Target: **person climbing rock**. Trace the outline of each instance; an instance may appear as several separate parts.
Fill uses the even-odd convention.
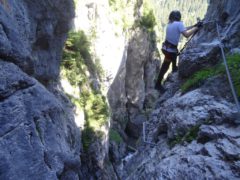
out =
[[[172,71],[175,72],[179,69],[178,68],[176,63],[178,52],[178,48],[177,48],[181,34],[185,37],[187,38],[194,34],[202,25],[201,21],[192,26],[186,28],[181,20],[181,12],[176,10],[171,12],[169,16],[169,20],[166,31],[166,38],[162,46],[162,51],[165,57],[164,56],[164,61],[161,67],[157,80],[155,87],[155,89],[159,90],[160,92],[164,92],[165,90],[162,85],[161,82],[171,63],[172,63]]]

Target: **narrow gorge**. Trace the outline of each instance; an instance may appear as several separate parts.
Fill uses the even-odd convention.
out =
[[[240,179],[240,111],[239,107],[240,97],[240,0],[200,0],[196,2],[192,0],[100,0],[51,0],[0,0],[0,144],[0,180],[77,180],[81,179],[126,180],[143,180],[148,179],[171,180],[188,180],[219,179],[234,180]],[[186,27],[195,24],[198,17],[202,19],[203,25],[190,41],[181,38],[179,49],[187,42],[187,46],[179,56],[177,72],[168,71],[163,85],[166,92],[159,92],[154,87],[163,59],[161,44],[164,40],[169,12],[177,9],[182,12],[182,19]],[[222,52],[226,57],[236,97],[233,96],[223,59]]]

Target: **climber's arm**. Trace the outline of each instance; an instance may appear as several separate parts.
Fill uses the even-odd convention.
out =
[[[198,30],[198,27],[193,26],[193,28],[192,26],[189,30],[188,28],[190,27],[186,28],[186,30],[182,32],[183,36],[187,38],[191,36],[193,34]]]

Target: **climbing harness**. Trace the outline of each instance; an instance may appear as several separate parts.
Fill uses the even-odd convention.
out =
[[[229,83],[232,93],[233,97],[237,107],[239,114],[240,112],[240,107],[239,102],[237,96],[237,94],[234,88],[231,76],[228,65],[226,59],[225,52],[224,54],[223,46],[220,35],[219,26],[218,22],[216,20],[216,26],[218,37],[220,43],[219,44],[219,48],[220,46],[222,56],[224,63],[228,79]]]

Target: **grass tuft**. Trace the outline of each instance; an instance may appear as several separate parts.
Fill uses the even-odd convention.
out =
[[[223,63],[220,63],[215,66],[210,68],[206,68],[199,71],[194,74],[181,86],[181,90],[184,92],[186,92],[192,89],[200,87],[205,81],[207,79],[214,76],[219,75],[224,75],[226,74],[225,67]],[[231,75],[235,89],[239,97],[240,95],[240,54],[235,54],[227,56],[227,61]]]

